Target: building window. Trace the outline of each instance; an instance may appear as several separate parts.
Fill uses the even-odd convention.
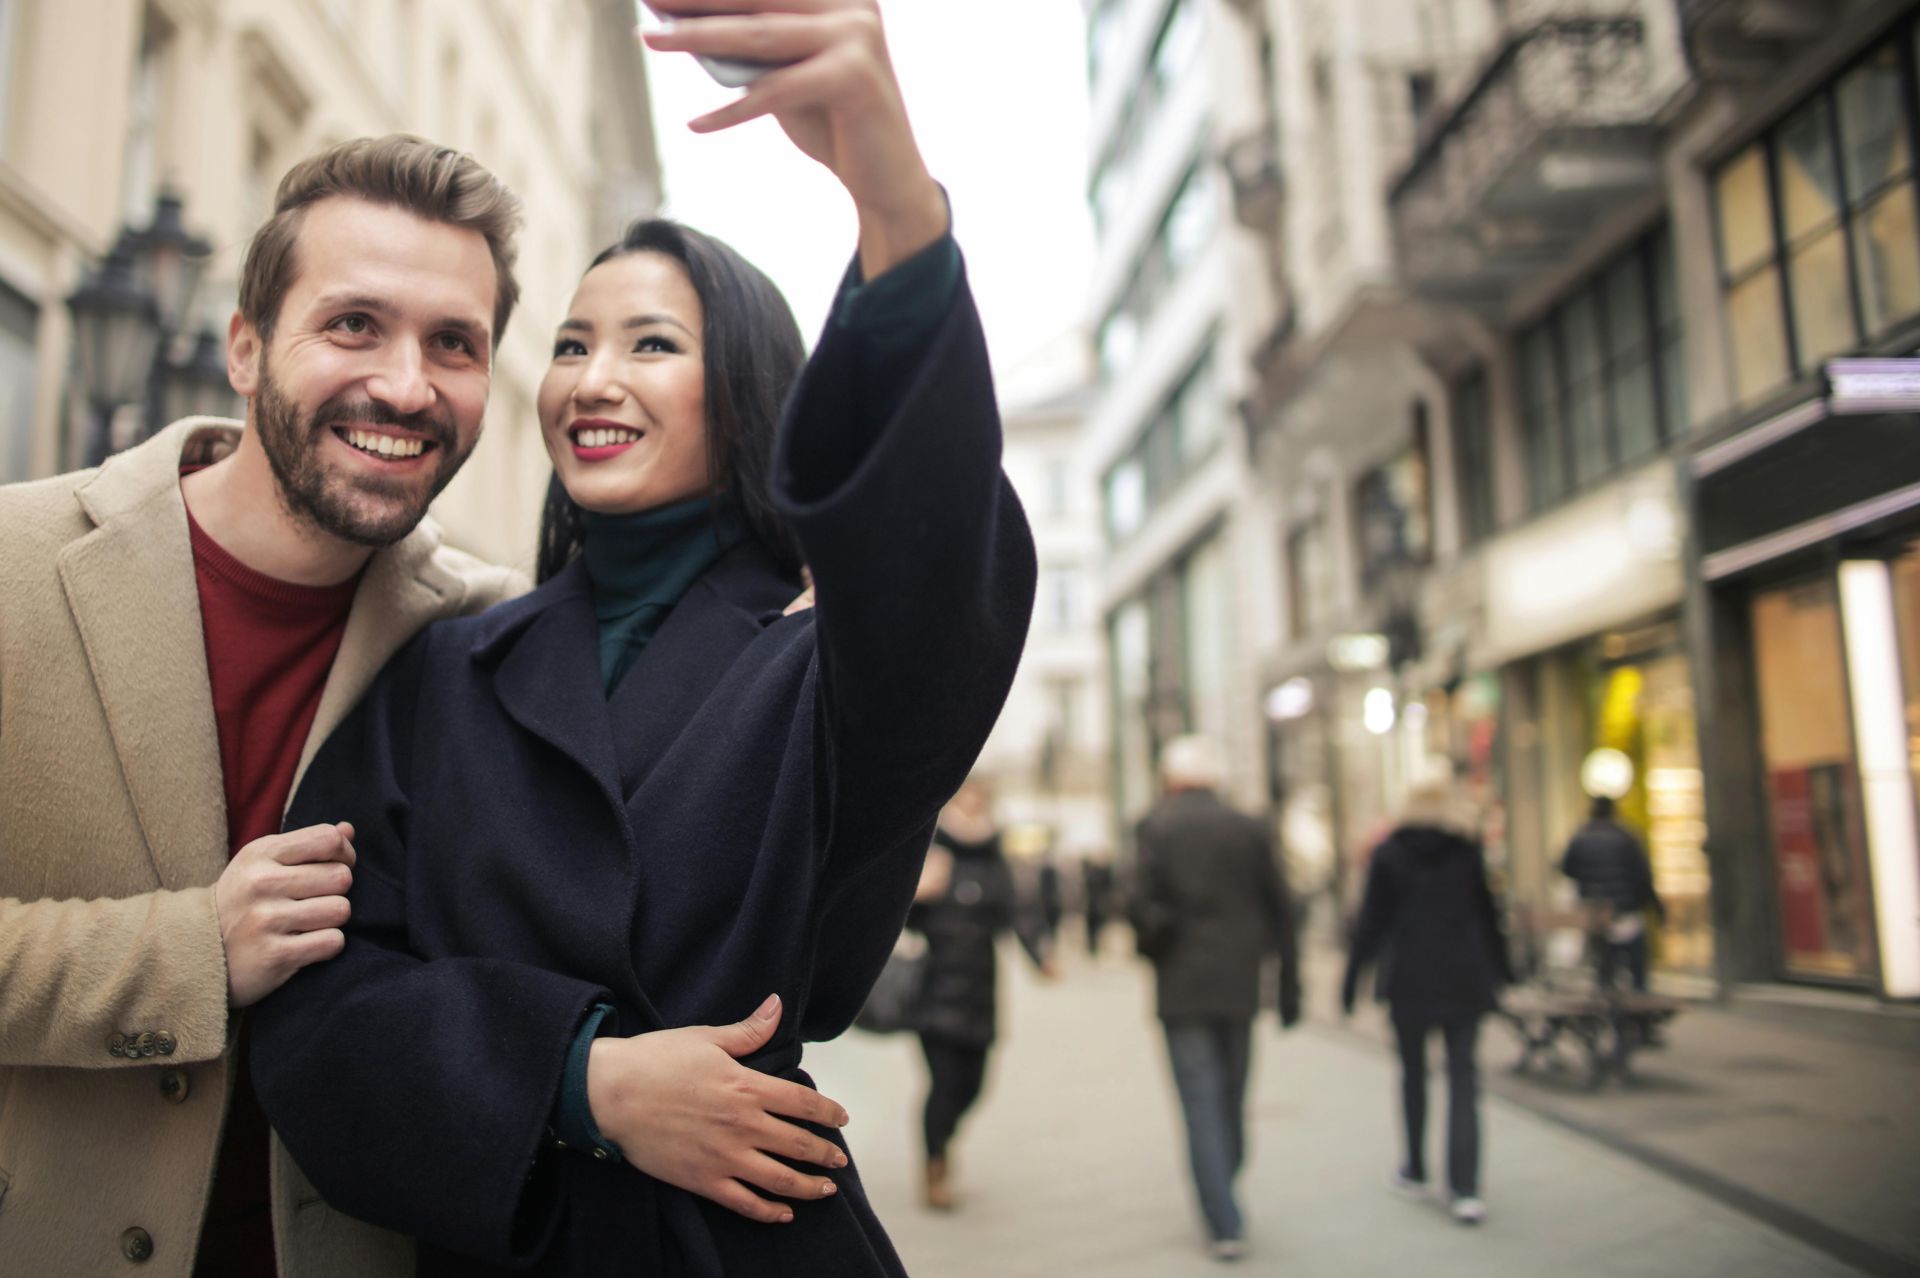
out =
[[[125,141],[122,160],[122,211],[124,220],[133,225],[144,225],[151,217],[160,182],[160,141],[167,98],[173,30],[158,12],[150,8],[145,11],[141,44],[129,91]]]
[[[1915,27],[1886,39],[1714,173],[1722,289],[1732,340],[1737,394],[1744,401],[1755,398],[1837,354],[1859,348],[1920,311],[1920,228],[1915,214],[1913,84]]]
[[[1189,170],[1168,205],[1154,237],[1142,255],[1115,306],[1101,326],[1097,340],[1101,376],[1115,377],[1131,360],[1153,314],[1212,239],[1220,216],[1209,173],[1196,162]]]
[[[0,282],[0,483],[29,479],[32,462],[35,399],[38,310],[30,300]]]
[[[1174,0],[1164,19],[1142,73],[1140,86],[1130,95],[1122,117],[1103,156],[1097,162],[1091,185],[1091,203],[1098,228],[1105,230],[1130,196],[1133,175],[1163,101],[1200,48],[1202,32],[1198,0]],[[1098,64],[1110,46],[1120,6],[1109,2],[1089,17],[1090,82],[1097,83]]]
[[[15,38],[21,6],[20,0],[0,0],[0,154],[8,150],[7,139],[8,104],[12,94]]]
[[[1150,513],[1211,456],[1225,436],[1225,410],[1214,369],[1214,347],[1211,343],[1149,420],[1129,451],[1107,472],[1104,487],[1107,532],[1111,543],[1117,544],[1136,532]]]
[[[1317,515],[1295,525],[1286,536],[1285,556],[1290,637],[1297,640],[1310,638],[1321,632],[1331,619],[1334,608],[1334,578],[1331,546],[1325,516]]]
[[[1455,465],[1457,472],[1461,538],[1464,545],[1474,545],[1492,534],[1496,525],[1494,462],[1488,380],[1485,367],[1477,367],[1451,387],[1450,406]]]
[[[1517,337],[1523,428],[1531,505],[1537,510],[1653,454],[1685,427],[1681,328],[1670,247],[1664,226],[1633,244]]]
[[[1424,405],[1415,405],[1412,440],[1403,451],[1360,475],[1354,490],[1354,520],[1362,591],[1368,594],[1379,588],[1394,567],[1430,563],[1432,546],[1428,446]]]

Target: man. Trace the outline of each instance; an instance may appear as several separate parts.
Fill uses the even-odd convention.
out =
[[[1215,1259],[1234,1261],[1245,1255],[1241,1215],[1232,1188],[1244,1158],[1244,1099],[1251,1058],[1251,1035],[1267,955],[1279,954],[1279,1009],[1283,1028],[1296,1024],[1300,1013],[1299,968],[1289,896],[1268,832],[1261,823],[1229,807],[1217,794],[1225,773],[1218,746],[1208,738],[1187,735],[1170,742],[1161,756],[1165,797],[1142,819],[1137,832],[1138,880],[1131,908],[1140,951],[1157,967],[1157,1003],[1188,1132],[1193,1179]]]
[[[1644,913],[1649,908],[1664,919],[1666,910],[1654,887],[1648,856],[1639,841],[1615,819],[1615,802],[1602,795],[1592,799],[1589,822],[1572,836],[1561,862],[1562,872],[1576,884],[1582,901],[1605,908],[1607,915],[1598,943],[1597,966],[1600,988],[1612,989],[1620,963],[1626,964],[1633,991],[1646,992],[1648,981],[1648,952]]]
[[[0,1269],[28,1275],[274,1273],[320,1275],[412,1272],[406,1241],[329,1212],[275,1145],[269,1194],[269,1133],[245,1079],[243,1009],[341,947],[353,858],[348,826],[279,831],[286,800],[305,762],[393,652],[428,621],[485,607],[514,587],[514,577],[443,546],[425,511],[478,441],[495,349],[518,295],[512,271],[519,202],[469,156],[398,135],[340,145],[293,168],[248,251],[229,337],[229,378],[249,404],[246,424],[190,418],[93,470],[0,490],[0,963]]]

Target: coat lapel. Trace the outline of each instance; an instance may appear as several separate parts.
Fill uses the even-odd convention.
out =
[[[190,418],[109,462],[75,494],[97,527],[59,552],[58,571],[107,720],[115,750],[158,880],[168,890],[202,886],[215,880],[226,863],[227,827],[222,772],[194,566],[179,478],[182,453],[197,430],[217,423]]]
[[[700,707],[738,655],[795,594],[799,586],[779,573],[777,565],[757,543],[748,542],[727,553],[688,590],[614,691],[608,710],[623,796],[633,796]]]
[[[623,809],[598,660],[598,628],[584,566],[577,560],[537,590],[489,613],[474,647],[477,659],[496,661],[493,687],[505,710],[522,728],[556,748],[593,776],[615,809]]]

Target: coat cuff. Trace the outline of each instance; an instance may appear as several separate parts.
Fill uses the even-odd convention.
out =
[[[559,1090],[550,1113],[548,1127],[549,1145],[558,1150],[579,1150],[601,1160],[622,1161],[622,1154],[618,1146],[604,1139],[593,1118],[587,1087],[588,1062],[591,1046],[596,1038],[614,1033],[618,1025],[617,1015],[610,1004],[597,1002],[587,1014],[570,1045]]]

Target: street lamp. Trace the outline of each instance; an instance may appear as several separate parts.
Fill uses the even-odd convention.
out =
[[[143,230],[123,229],[107,259],[67,301],[73,314],[78,381],[92,411],[84,463],[94,465],[119,448],[151,434],[182,405],[193,405],[196,411],[232,412],[236,402],[230,388],[219,389],[227,380],[214,333],[201,331],[188,358],[176,366],[171,358],[211,255],[211,245],[185,231],[180,198],[164,190],[158,198],[152,223]],[[116,413],[128,404],[140,407],[142,420],[133,439],[115,440],[112,427]],[[218,364],[217,384],[212,370]]]

